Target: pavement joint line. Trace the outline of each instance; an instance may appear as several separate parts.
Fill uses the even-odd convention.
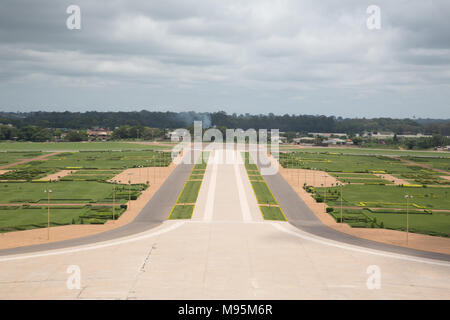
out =
[[[208,166],[211,162],[213,163],[212,172],[211,176],[209,181],[210,181],[207,199],[204,216],[203,219],[205,221],[211,221],[213,216],[214,203],[215,193],[217,178],[218,165],[216,159],[218,155],[217,151],[215,152],[214,153],[214,157],[210,157],[208,162]]]
[[[247,197],[245,193],[245,190],[243,185],[242,176],[239,172],[239,167],[237,162],[235,162],[234,165],[234,170],[237,184],[238,194],[240,202],[241,207],[241,211],[243,219],[244,222],[248,222],[252,220],[248,203]],[[242,157],[241,153],[237,153],[237,157]]]
[[[275,222],[270,223],[277,229],[288,234],[307,240],[318,243],[339,248],[353,251],[362,253],[366,253],[385,257],[409,261],[422,263],[442,266],[446,267],[450,267],[450,263],[446,262],[438,262],[437,260],[422,258],[417,258],[412,256],[400,254],[391,253],[387,253],[379,250],[371,249],[366,249],[361,247],[345,244],[324,238],[310,235],[310,234],[303,231],[301,232],[296,232],[286,229],[282,224]]]
[[[172,222],[170,226],[153,232],[146,231],[138,234],[134,236],[122,238],[111,242],[107,241],[94,245],[85,245],[68,249],[59,249],[32,254],[24,254],[9,256],[0,257],[0,263],[3,262],[16,260],[20,260],[50,256],[71,253],[75,253],[85,251],[93,250],[102,248],[114,246],[137,241],[157,236],[174,230],[180,227],[185,224],[185,221],[178,221],[180,220]]]

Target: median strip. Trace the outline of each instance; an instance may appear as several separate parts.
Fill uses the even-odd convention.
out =
[[[271,191],[260,172],[256,164],[250,163],[250,156],[248,152],[242,153],[244,157],[245,166],[248,176],[250,182],[261,212],[265,220],[270,220],[287,221],[287,220]]]
[[[198,162],[195,164],[193,169],[180,194],[177,199],[176,203],[172,209],[169,215],[168,219],[191,219],[195,206],[196,201],[201,187],[207,164],[207,160],[209,156],[209,152],[204,152]]]

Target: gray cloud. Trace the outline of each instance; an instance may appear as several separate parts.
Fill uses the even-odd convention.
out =
[[[382,30],[372,32],[366,28],[366,7],[372,3],[355,0],[342,1],[250,0],[210,1],[193,0],[139,1],[114,0],[105,2],[81,0],[75,2],[51,0],[31,1],[5,0],[0,13],[0,110],[28,110],[41,108],[83,110],[91,108],[106,110],[135,108],[214,111],[220,108],[230,112],[318,113],[348,116],[450,117],[448,103],[450,96],[450,22],[447,17],[450,10],[449,1],[377,1],[382,13]],[[82,30],[69,31],[65,26],[67,6],[73,3],[80,5],[82,13]]]

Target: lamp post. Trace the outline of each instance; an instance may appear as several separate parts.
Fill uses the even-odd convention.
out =
[[[113,215],[113,221],[115,221],[115,196],[116,186],[116,182],[117,181],[113,180],[113,205],[112,209]]]
[[[307,184],[307,180],[306,182],[307,178],[307,169],[303,169],[304,171],[304,183]]]
[[[131,206],[131,180],[128,181],[129,185],[129,203]]]
[[[340,221],[342,224],[343,220],[343,208],[342,204],[343,194],[343,185],[341,182],[340,186],[341,188],[340,197],[340,214],[341,218]]]
[[[47,233],[48,241],[50,238],[50,193],[52,193],[52,190],[48,189],[44,190],[44,192],[48,194],[48,210],[47,229]]]
[[[409,203],[409,199],[411,199],[414,197],[411,195],[405,195],[406,203],[406,243],[408,246],[409,236],[409,219],[408,215]]]
[[[326,204],[327,188],[326,182],[327,176],[327,175],[322,176],[324,177],[325,195],[324,193],[324,203]]]

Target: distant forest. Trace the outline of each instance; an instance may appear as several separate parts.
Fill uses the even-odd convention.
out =
[[[450,119],[444,120],[422,119],[408,119],[374,118],[370,119],[362,118],[346,118],[318,115],[279,115],[269,114],[265,115],[235,114],[228,114],[222,111],[211,113],[187,112],[153,112],[144,110],[137,112],[82,112],[38,112],[20,113],[0,112],[0,124],[11,124],[18,128],[33,126],[45,128],[86,129],[94,127],[100,127],[112,129],[123,125],[136,126],[143,126],[155,128],[168,128],[172,129],[191,126],[194,120],[202,120],[204,127],[213,127],[240,128],[244,129],[253,128],[257,129],[264,128],[268,129],[277,128],[286,132],[331,132],[352,134],[367,131],[379,132],[390,131],[399,134],[414,134],[418,133],[429,134],[438,134],[446,136],[450,136]]]

